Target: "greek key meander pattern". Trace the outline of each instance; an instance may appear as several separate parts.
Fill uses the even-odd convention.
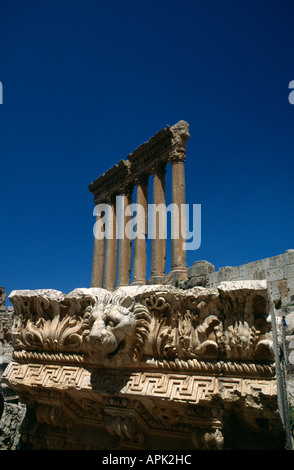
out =
[[[261,392],[265,395],[277,395],[276,382],[272,380],[232,378],[226,377],[208,377],[193,375],[186,375],[178,373],[143,372],[117,373],[117,371],[100,370],[92,372],[81,367],[63,365],[23,364],[11,362],[5,372],[3,378],[15,387],[20,386],[64,389],[88,390],[97,393],[109,393],[115,386],[120,394],[144,396],[173,400],[179,400],[198,404],[202,400],[207,400],[211,395],[221,394],[223,398],[229,398],[232,393],[237,392],[243,395]]]

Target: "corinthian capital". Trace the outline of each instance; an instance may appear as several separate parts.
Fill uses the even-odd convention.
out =
[[[121,194],[127,196],[129,200],[130,199],[132,198],[134,188],[134,184],[132,183],[124,183],[120,188],[120,192]]]
[[[116,196],[119,194],[115,192],[110,192],[105,198],[106,203],[111,204],[109,205],[114,205],[116,201]]]
[[[169,160],[171,164],[179,162],[185,162],[186,155],[186,151],[180,151],[177,149],[175,149],[170,153]]]
[[[160,161],[160,160],[155,162],[151,169],[151,174],[155,174],[155,173],[159,175],[164,175],[166,172],[166,168],[167,162],[165,161]]]
[[[149,178],[149,174],[143,173],[139,173],[135,176],[134,180],[134,184],[137,185],[147,185],[148,183]]]

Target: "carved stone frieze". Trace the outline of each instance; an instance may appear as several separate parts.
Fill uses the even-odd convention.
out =
[[[128,156],[126,160],[121,160],[113,167],[107,171],[89,185],[89,189],[94,194],[95,204],[105,200],[110,192],[120,193],[125,184],[133,184],[138,174],[151,174],[155,162],[168,162],[171,154],[178,158],[182,158],[185,151],[186,144],[190,136],[189,131],[189,124],[185,121],[181,120],[176,124],[172,126],[168,126],[157,133],[146,142],[141,145],[130,154]]]
[[[186,291],[166,286],[130,286],[119,288],[112,294],[104,289],[78,289],[67,295],[54,291],[14,291],[10,297],[15,309],[15,318],[12,332],[16,358],[21,359],[22,355],[33,360],[35,354],[39,360],[50,352],[53,360],[80,360],[117,366],[119,364],[130,366],[139,362],[153,364],[159,361],[172,361],[184,367],[183,361],[200,360],[271,362],[273,357],[271,326],[268,320],[269,310],[265,287],[260,280],[257,289],[247,291],[244,284],[232,291],[220,285],[218,290],[209,290],[199,287]]]
[[[108,395],[118,393],[124,397],[155,397],[166,400],[177,400],[197,404],[202,403],[206,400],[210,401],[213,397],[218,396],[228,399],[236,393],[242,397],[253,392],[260,392],[266,395],[271,396],[276,394],[276,384],[274,380],[239,377],[218,377],[194,374],[148,371],[150,372],[136,372],[129,370],[120,371],[115,369],[110,371],[55,364],[22,364],[12,361],[5,372],[5,379],[9,381],[12,386],[27,388],[32,387],[36,389],[53,389],[58,385],[58,390],[82,390],[96,394]]]
[[[10,297],[15,309],[13,329],[14,356],[3,377],[4,381],[17,391],[35,417],[34,425],[22,434],[36,448],[152,449],[155,444],[164,449],[163,435],[168,436],[172,447],[214,449],[227,448],[227,425],[231,415],[247,408],[256,419],[266,413],[272,421],[272,435],[281,433],[277,409],[277,385],[272,330],[270,318],[271,303],[265,281],[225,283],[215,289],[198,288],[183,290],[169,286],[128,286],[119,288],[112,292],[102,288],[78,289],[66,295],[57,291],[14,291]]]
[[[78,351],[82,349],[85,338],[89,333],[87,320],[90,314],[91,309],[90,302],[94,302],[94,298],[83,298],[79,296],[74,297],[70,295],[65,297],[61,292],[52,290],[40,290],[36,291],[16,291],[12,292],[11,299],[18,313],[14,316],[14,323],[12,329],[13,346],[16,350],[21,349],[48,351]]]

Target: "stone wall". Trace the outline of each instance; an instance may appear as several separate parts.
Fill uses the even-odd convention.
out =
[[[5,305],[6,293],[4,287],[0,287],[0,381],[1,379],[2,373],[12,358],[12,353],[13,353],[11,332],[13,311],[13,307],[8,307],[7,310]]]
[[[19,427],[25,413],[26,407],[19,402],[19,398],[12,389],[2,382],[2,376],[7,366],[12,359],[13,350],[11,333],[13,317],[13,307],[6,308],[5,302],[6,300],[6,293],[4,288],[0,286],[0,450],[14,450],[18,447],[20,435],[19,432]]]
[[[234,267],[230,266],[223,267],[216,271],[214,266],[210,263],[206,261],[196,261],[192,267],[188,268],[188,281],[185,287],[188,288],[197,285],[204,285],[211,288],[217,287],[222,281],[251,280],[258,280],[267,279],[272,297],[276,304],[284,307],[294,305],[294,249],[289,249],[283,254]]]
[[[6,311],[5,302],[6,298],[6,294],[5,289],[4,287],[0,287],[0,311],[1,313]]]

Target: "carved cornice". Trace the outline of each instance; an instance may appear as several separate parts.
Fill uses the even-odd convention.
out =
[[[276,396],[277,391],[275,380],[267,378],[245,377],[231,377],[207,375],[190,374],[186,372],[163,372],[147,371],[135,372],[131,370],[109,370],[93,369],[76,365],[42,364],[27,363],[23,364],[11,362],[5,371],[3,377],[4,382],[9,384],[12,388],[30,391],[52,389],[61,391],[80,390],[80,392],[92,392],[95,397],[119,393],[119,397],[140,398],[154,398],[168,400],[179,400],[183,402],[197,404],[202,403],[218,395],[228,399],[238,392],[243,397],[251,395],[256,391],[260,392],[269,397]]]
[[[171,129],[173,136],[174,144],[178,144],[185,145],[188,140],[190,136],[189,131],[189,125],[186,121],[182,120],[177,123],[171,127]]]
[[[12,332],[14,350],[13,359],[5,370],[2,379],[36,415],[32,429],[22,433],[38,448],[144,449],[150,435],[154,443],[161,435],[170,438],[176,447],[181,440],[185,448],[190,445],[198,449],[222,449],[225,441],[223,412],[242,410],[243,416],[250,412],[254,416],[263,418],[265,409],[269,418],[276,422],[278,418],[276,366],[274,362],[271,325],[268,321],[271,304],[265,281],[247,281],[220,284],[217,289],[196,288],[183,290],[168,286],[125,286],[110,292],[102,288],[77,289],[67,295],[55,290],[15,291],[9,296],[15,308]],[[89,437],[94,431],[98,439],[94,442]],[[85,431],[77,435],[77,428]]]
[[[95,204],[105,201],[109,193],[122,193],[125,184],[138,184],[137,178],[144,174],[148,176],[153,173],[156,165],[163,163],[174,162],[175,158],[183,160],[185,158],[186,144],[189,137],[189,124],[185,121],[180,121],[172,127],[168,126],[160,131],[128,155],[127,160],[121,160],[118,164],[111,168],[89,185],[89,189],[94,195]]]
[[[241,287],[236,290],[226,290],[220,286],[217,291],[198,288],[185,291],[167,286],[146,286],[138,287],[131,286],[115,290],[113,294],[104,289],[78,289],[67,295],[57,291],[15,291],[9,296],[14,305],[15,314],[12,336],[16,355],[35,354],[39,357],[53,354],[56,359],[76,356],[79,360],[115,367],[118,363],[124,367],[136,366],[140,364],[164,364],[168,369],[173,362],[177,367],[198,368],[200,364],[203,369],[213,360],[220,364],[247,363],[247,366],[235,366],[235,370],[252,371],[258,362],[269,365],[273,362],[273,353],[271,327],[267,320],[269,304],[266,289],[248,289]]]
[[[104,202],[107,198],[110,193],[120,193],[123,186],[126,180],[130,173],[130,163],[124,160],[120,160],[120,162],[108,170],[102,175],[89,185],[89,189],[94,195],[96,204],[100,202]]]

